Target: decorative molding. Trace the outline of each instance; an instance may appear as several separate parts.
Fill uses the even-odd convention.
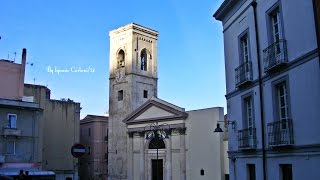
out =
[[[156,122],[167,121],[172,120],[185,119],[188,117],[188,113],[185,112],[184,109],[181,108],[181,110],[170,106],[171,104],[162,100],[164,102],[158,102],[159,100],[158,101],[154,99],[150,99],[147,101],[142,105],[134,111],[126,118],[122,121],[125,123],[129,125],[130,124],[138,124],[152,122],[158,121]],[[148,109],[153,106],[154,106],[169,112],[175,115],[170,116],[148,119],[134,120],[134,119],[142,114]]]
[[[145,38],[143,37],[138,37],[138,40],[140,40],[150,43],[154,42],[153,41]]]

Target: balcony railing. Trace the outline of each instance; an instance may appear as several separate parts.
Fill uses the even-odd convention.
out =
[[[3,133],[4,136],[21,136],[21,130],[12,128],[4,128]]]
[[[236,85],[238,87],[252,81],[252,63],[251,61],[247,61],[249,62],[242,63],[240,66],[235,69],[235,73]]]
[[[290,119],[284,119],[286,120],[277,121],[270,123],[268,123],[268,142],[271,147],[278,146],[286,146],[291,145],[294,143],[293,134],[293,129],[292,120]]]
[[[264,71],[267,72],[272,70],[276,68],[286,64],[288,62],[287,57],[287,49],[286,40],[281,39],[281,40],[278,41],[274,43],[265,49],[263,50],[264,62]]]
[[[242,150],[256,149],[256,128],[248,128],[246,129],[238,130],[238,141],[239,143],[238,148]]]

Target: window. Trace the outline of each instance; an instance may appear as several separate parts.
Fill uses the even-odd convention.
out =
[[[248,62],[249,62],[249,48],[248,43],[249,45],[248,33],[245,33],[240,39],[240,56],[241,54],[240,60],[240,64],[242,64]]]
[[[225,174],[225,180],[229,180],[230,178],[229,179],[229,174]]]
[[[252,98],[250,95],[248,98],[247,96],[244,100],[245,108],[246,122],[247,128],[253,128],[253,113]]]
[[[288,106],[287,91],[287,87],[285,82],[279,83],[281,84],[276,85],[276,91],[278,112],[278,116],[280,121],[284,123],[281,123],[281,129],[285,129],[287,128],[287,124],[286,123],[288,119]]]
[[[13,141],[7,141],[6,146],[6,154],[11,155],[15,154],[15,142]]]
[[[10,128],[16,128],[16,124],[17,116],[16,114],[8,114],[8,122],[7,127]]]
[[[255,164],[247,164],[248,174],[248,180],[256,180],[255,168]]]
[[[203,176],[204,176],[204,170],[202,168],[200,171],[200,175]]]
[[[146,49],[143,49],[141,52],[141,56],[140,54],[141,58],[141,70],[147,71],[147,53]]]
[[[245,30],[239,37],[239,66],[235,69],[236,77],[236,86],[239,88],[243,85],[247,83],[252,81],[252,63],[250,59],[250,55],[249,36],[249,30]]]
[[[243,119],[244,117],[243,125],[244,129],[248,129],[248,135],[252,135],[254,126],[254,115],[253,111],[254,111],[253,101],[253,97],[251,94],[248,96],[244,97],[243,102],[243,108],[244,106],[243,114],[244,112]]]
[[[280,12],[279,7],[277,7],[269,14],[270,22],[270,23],[271,43],[274,44],[274,50],[276,55],[280,54],[281,52],[281,47],[280,40],[283,39],[283,34],[281,29],[281,25]]]
[[[91,136],[91,128],[88,128],[88,136]]]
[[[123,90],[119,90],[121,91],[118,91],[118,101],[122,101],[123,99]]]
[[[280,167],[281,171],[281,175],[280,179],[283,180],[290,180],[294,179],[292,177],[292,165],[290,164],[281,164]]]
[[[118,54],[117,59],[117,68],[120,68],[125,67],[125,54],[123,50],[121,49]]]
[[[148,91],[146,90],[143,91],[143,96],[144,98],[148,98]]]

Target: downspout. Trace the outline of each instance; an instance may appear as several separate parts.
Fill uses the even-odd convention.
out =
[[[318,9],[316,2],[316,0],[313,0],[313,4],[314,16],[315,26],[317,41],[317,48],[319,63],[319,68],[320,66],[320,57],[319,59],[320,50],[319,46],[320,42],[319,31],[318,16],[317,7]]]
[[[261,63],[260,54],[259,37],[258,33],[257,16],[256,10],[257,4],[256,0],[253,0],[251,3],[252,8],[253,6],[254,15],[255,31],[256,37],[257,55],[258,69],[258,73],[259,91],[260,109],[261,124],[261,128],[262,146],[262,151],[263,169],[263,180],[266,180],[266,159],[265,140],[265,128],[264,113],[264,109],[263,104],[264,106],[263,95],[263,91],[261,74]]]

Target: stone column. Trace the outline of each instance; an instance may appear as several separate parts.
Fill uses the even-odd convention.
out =
[[[145,161],[144,146],[144,132],[140,132],[139,135],[140,133],[140,180],[144,180],[145,178],[145,163],[144,165]]]
[[[166,154],[166,180],[172,180],[172,159],[171,144],[172,143],[171,136],[171,130],[167,130],[166,132],[169,136],[168,140],[167,138]]]
[[[186,153],[185,140],[185,136],[186,128],[181,128],[180,130],[179,128],[180,136],[180,180],[186,180]]]
[[[129,139],[128,144],[128,154],[127,152],[128,156],[127,158],[128,162],[128,172],[127,170],[128,175],[126,176],[128,176],[128,180],[133,180],[133,136],[134,132],[128,132]]]

